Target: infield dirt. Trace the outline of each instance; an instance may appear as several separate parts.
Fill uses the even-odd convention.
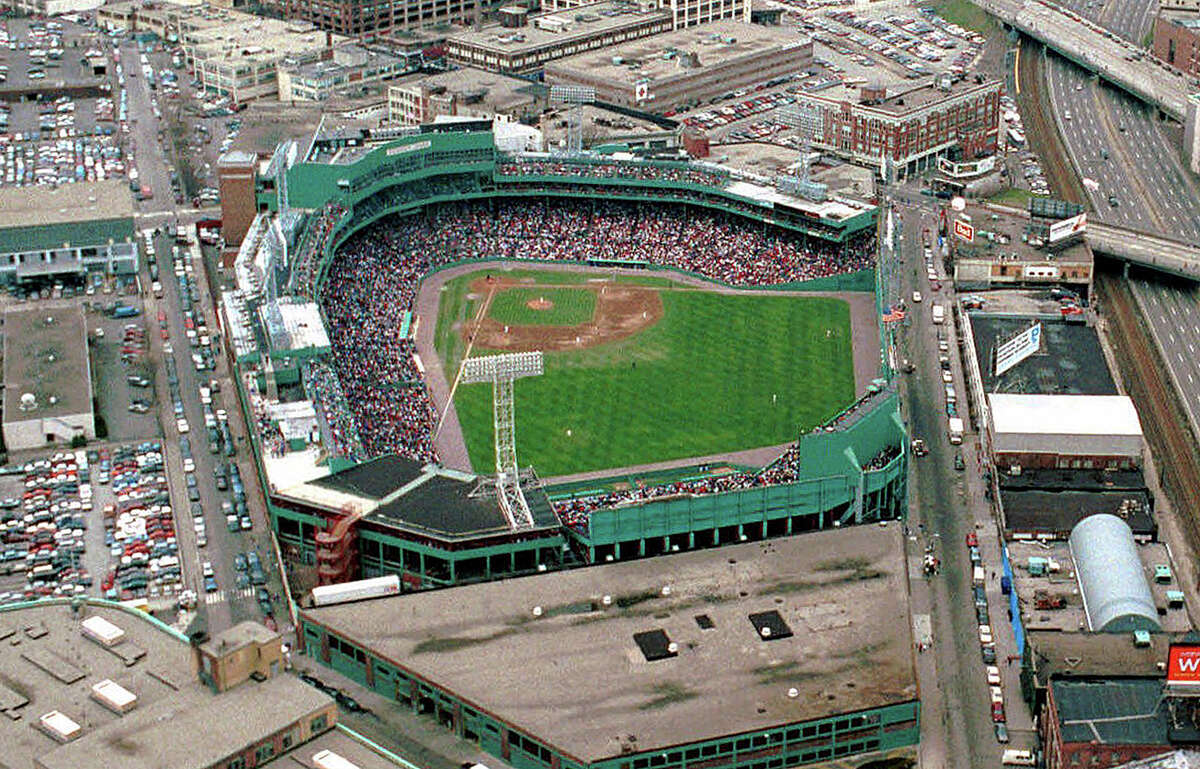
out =
[[[655,325],[664,315],[659,289],[601,281],[594,284],[581,284],[572,288],[593,293],[596,298],[595,312],[589,322],[568,326],[542,325],[505,325],[489,317],[461,323],[457,329],[465,343],[474,340],[475,347],[509,352],[582,350],[625,339]],[[533,278],[515,279],[490,277],[471,281],[470,292],[487,300],[492,296],[510,288],[536,289],[542,287]],[[563,289],[562,285],[548,285],[544,288]]]

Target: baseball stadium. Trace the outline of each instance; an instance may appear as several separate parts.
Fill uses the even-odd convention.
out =
[[[902,539],[893,525],[906,512],[907,439],[883,344],[874,256],[878,209],[871,203],[823,194],[800,195],[784,181],[745,176],[715,165],[614,154],[550,155],[507,150],[492,122],[454,122],[351,141],[337,131],[282,146],[255,179],[257,216],[237,258],[238,287],[220,298],[248,423],[257,424],[256,463],[280,546],[300,586],[395,574],[410,596],[300,611],[305,653],[437,720],[519,769],[728,767],[771,769],[813,763],[850,766],[913,755],[919,715],[909,627],[901,618],[867,634],[871,602],[907,609]],[[636,696],[613,673],[609,735],[563,732],[554,697],[508,702],[470,694],[483,679],[439,652],[512,659],[506,643],[549,643],[512,605],[543,591],[570,605],[535,607],[554,616],[564,644],[588,645],[596,666],[638,653],[655,671]],[[711,652],[684,682],[668,659],[686,655],[651,625],[710,603],[706,618],[750,610],[752,636],[767,637],[790,622],[837,629],[841,643],[803,631],[782,645],[800,657],[820,653],[815,644],[839,643],[848,662],[836,671],[731,659],[740,631],[720,621]],[[727,666],[748,694],[733,722],[693,724],[716,691],[703,678]],[[656,613],[625,593],[653,595],[659,571],[680,570],[677,593]],[[477,600],[480,610],[453,628],[439,625],[439,603]],[[408,648],[386,629],[403,600],[414,646]],[[549,670],[516,667],[504,687],[546,678]],[[717,572],[738,561],[756,565],[719,586]],[[767,556],[775,552],[830,555],[822,564]],[[817,617],[842,601],[857,606],[854,617]],[[642,724],[640,734],[617,734],[620,712]],[[597,614],[611,594],[618,604],[610,623]],[[840,676],[837,693],[826,691],[823,675]],[[839,559],[837,542],[864,555]],[[561,693],[583,682],[547,683]],[[552,667],[559,650],[536,661]]]

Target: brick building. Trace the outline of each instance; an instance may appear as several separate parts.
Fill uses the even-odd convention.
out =
[[[1155,20],[1152,51],[1155,56],[1190,75],[1200,75],[1200,16],[1196,13],[1163,11]]]
[[[241,151],[233,151],[222,155],[218,162],[219,191],[222,204],[222,235],[227,246],[236,248],[245,236],[257,212],[255,193],[255,174],[259,158],[252,153]]]
[[[797,105],[819,111],[819,127],[814,142],[815,147],[866,165],[884,165],[889,177],[898,178],[922,171],[953,151],[961,158],[968,160],[995,152],[999,135],[1001,82],[997,81],[951,83],[947,78],[938,83],[927,84],[896,93],[887,93],[882,89],[863,88],[859,93],[797,93]]]
[[[1048,687],[1046,703],[1040,720],[1046,769],[1071,769],[1079,767],[1102,769],[1169,752],[1174,748],[1169,738],[1169,717],[1163,696],[1164,680],[1160,678],[1118,677],[1082,678],[1052,678]]]

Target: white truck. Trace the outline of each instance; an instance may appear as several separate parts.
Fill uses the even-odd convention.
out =
[[[934,304],[932,307],[932,315],[933,323],[939,325],[944,322],[945,314],[945,307],[941,304]]]
[[[962,443],[964,426],[963,420],[959,417],[950,417],[948,421],[948,430],[949,442],[954,445],[958,445]]]

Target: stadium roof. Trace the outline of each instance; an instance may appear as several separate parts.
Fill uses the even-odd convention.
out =
[[[994,393],[988,396],[995,433],[1041,434],[1046,435],[1102,435],[1142,436],[1142,430],[1136,410],[1129,396],[1012,394]]]
[[[466,702],[586,763],[622,754],[622,744],[639,752],[916,700],[918,696],[912,645],[903,536],[899,525],[854,527],[762,542],[305,610],[305,618],[462,698]],[[757,629],[761,621],[776,628],[766,641]],[[657,648],[641,633],[655,633]]]
[[[351,468],[284,489],[276,495],[331,511],[341,511],[348,506],[367,513],[366,522],[445,539],[460,539],[508,533],[512,530],[500,508],[491,484],[484,478],[396,456],[386,456],[357,465]],[[559,524],[544,491],[536,486],[524,490],[534,518],[535,530],[557,529]]]
[[[1063,743],[1166,745],[1168,741],[1168,721],[1167,706],[1163,698],[1164,679],[1155,677],[1137,678],[1112,678],[1107,677],[1083,680],[1052,678],[1050,686],[1056,707]]]
[[[92,411],[92,389],[84,315],[81,305],[70,305],[52,309],[10,310],[4,314],[4,381],[3,418],[6,423],[88,413]],[[25,412],[21,408],[21,396],[28,393],[36,397],[36,408]]]

